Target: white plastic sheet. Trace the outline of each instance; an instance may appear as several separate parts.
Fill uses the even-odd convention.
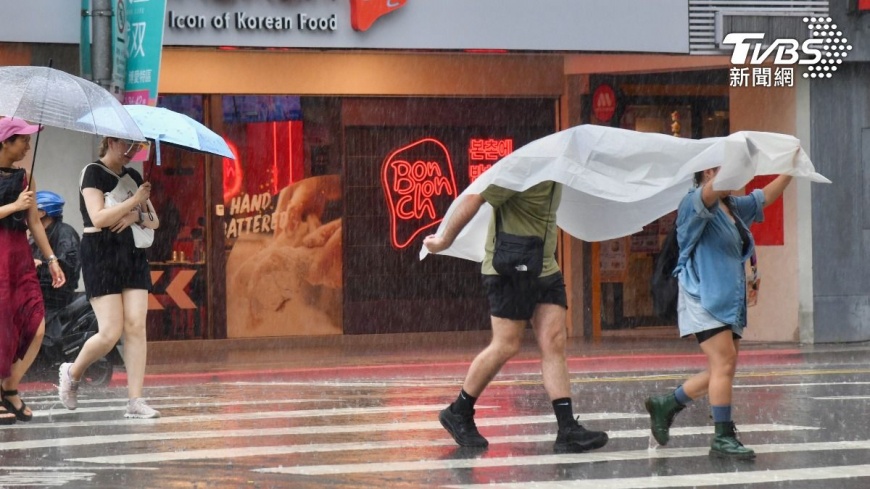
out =
[[[580,125],[529,143],[501,160],[466,188],[450,206],[436,233],[440,234],[460,201],[468,194],[480,194],[490,183],[519,192],[543,181],[555,181],[564,185],[556,224],[574,237],[587,241],[602,241],[632,234],[641,230],[643,226],[674,210],[691,187],[695,171],[722,166],[713,184],[716,190],[734,190],[742,188],[756,175],[787,174],[817,182],[830,183],[828,179],[817,173],[797,138],[785,134],[743,131],[724,137],[697,140],[590,125]],[[450,247],[439,254],[479,261],[483,259],[487,228],[492,212],[492,207],[485,203]],[[429,253],[424,245],[420,253],[421,260]]]

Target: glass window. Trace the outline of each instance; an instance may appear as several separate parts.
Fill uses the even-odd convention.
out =
[[[340,176],[340,130],[337,99],[305,98],[289,95],[224,95],[221,99],[224,131],[237,159],[224,161],[223,182],[223,201],[225,212],[227,311],[227,334],[229,338],[246,337],[342,334],[342,190]]]
[[[157,167],[155,154],[159,147],[153,143],[149,160],[144,166],[144,178],[152,183],[151,199],[160,218],[160,227],[155,233],[154,243],[148,250],[153,286],[149,307],[147,336],[149,340],[198,339],[205,337],[207,313],[205,223],[206,210],[205,181],[205,155],[166,144],[159,145],[161,165]],[[203,97],[198,95],[159,96],[157,105],[179,112],[201,122],[203,118]]]

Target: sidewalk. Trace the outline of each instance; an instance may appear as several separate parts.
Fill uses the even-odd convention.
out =
[[[455,332],[324,336],[178,341],[149,343],[148,366],[149,372],[168,371],[186,371],[206,369],[216,371],[243,368],[247,369],[294,368],[332,368],[348,366],[368,366],[384,364],[406,364],[440,362],[470,362],[489,342],[491,335],[490,330]],[[568,357],[621,355],[642,352],[698,353],[697,343],[676,338],[659,336],[612,337],[601,340],[587,341],[580,338],[569,338]],[[516,359],[540,358],[532,331],[528,330],[520,353]]]
[[[398,370],[398,375],[431,372],[441,374],[458,372],[461,377],[475,355],[489,343],[490,331],[392,334],[155,342],[149,344],[147,372],[149,379],[171,381],[173,377],[212,379],[279,377],[364,377],[384,369]],[[704,368],[706,360],[694,339],[680,339],[666,332],[653,332],[633,335],[613,335],[596,341],[569,337],[568,360],[572,372],[631,371],[648,372]],[[739,362],[743,365],[777,365],[816,362],[826,362],[826,358],[865,364],[870,357],[870,344],[800,345],[793,343],[743,343]],[[525,338],[522,351],[506,366],[526,370],[539,368],[539,351],[530,330]]]

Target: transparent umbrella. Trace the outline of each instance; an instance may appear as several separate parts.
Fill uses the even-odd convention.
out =
[[[87,133],[139,141],[145,141],[144,136],[124,107],[112,94],[95,83],[53,68],[38,66],[7,66],[0,69],[0,115],[24,119],[33,123]]]
[[[110,92],[90,81],[50,67],[36,66],[7,66],[0,69],[0,115],[23,119],[33,123],[81,132],[140,141],[146,140],[138,127],[120,103]],[[34,149],[31,179],[35,169],[39,138],[37,133]]]

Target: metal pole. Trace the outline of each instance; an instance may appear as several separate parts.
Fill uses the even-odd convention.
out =
[[[111,87],[112,77],[112,17],[111,0],[93,0],[92,19],[92,37],[93,41],[92,58],[92,70],[95,83],[107,89]]]

